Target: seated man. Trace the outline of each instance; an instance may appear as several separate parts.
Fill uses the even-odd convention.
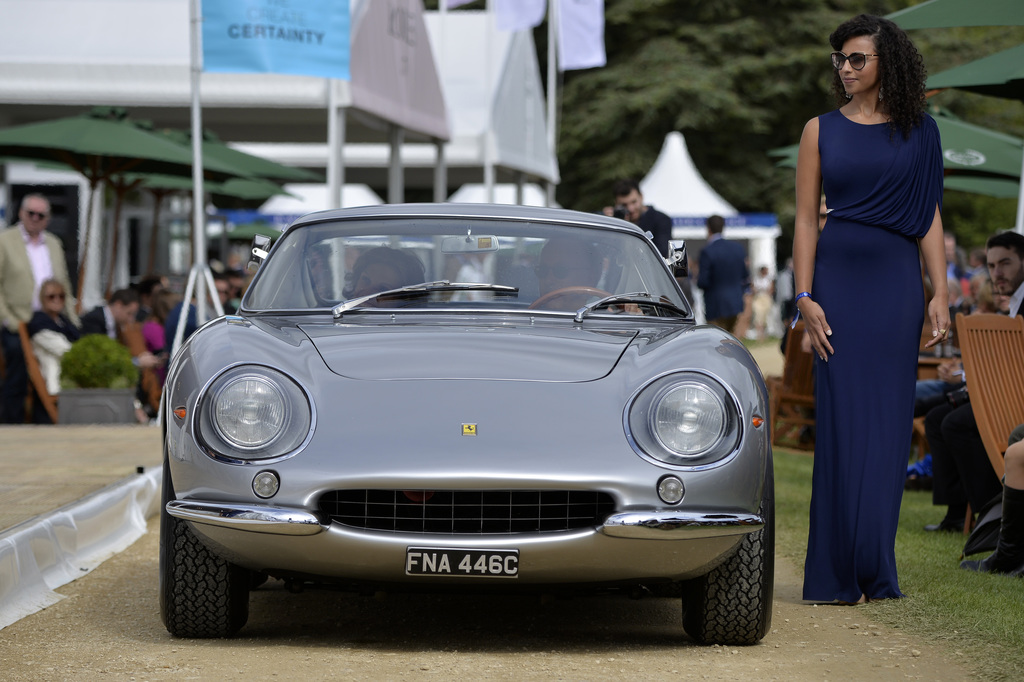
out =
[[[925,419],[926,436],[933,458],[933,504],[948,505],[946,515],[939,523],[926,526],[926,530],[956,531],[963,527],[967,502],[975,512],[980,509],[999,492],[999,481],[990,463],[975,420],[970,402],[961,405],[942,404],[929,410]],[[986,245],[986,257],[991,280],[996,291],[1010,297],[1009,314],[1015,316],[1024,312],[1024,236],[1013,232],[1002,232],[989,238]]]
[[[425,282],[424,267],[418,258],[410,252],[383,246],[370,249],[359,256],[353,267],[343,292],[345,298],[352,299]]]
[[[81,331],[83,336],[90,334],[104,334],[118,341],[127,347],[133,358],[133,362],[140,370],[139,398],[154,411],[158,409],[161,389],[159,380],[153,370],[164,365],[165,359],[157,356],[147,350],[140,325],[136,320],[139,308],[139,297],[134,289],[125,288],[113,292],[108,302],[96,307],[81,317]],[[139,421],[143,421],[142,414]]]
[[[548,241],[542,249],[538,266],[536,272],[538,279],[540,295],[531,307],[544,309],[567,310],[575,310],[584,305],[590,300],[608,295],[606,291],[597,288],[602,272],[602,261],[591,244],[581,241],[562,238],[556,238]]]
[[[999,536],[995,552],[983,560],[966,560],[960,563],[960,567],[967,570],[1020,576],[1024,575],[1024,424],[1015,429],[1009,440],[1010,444],[1005,453],[1005,472],[1002,496],[1002,515]]]

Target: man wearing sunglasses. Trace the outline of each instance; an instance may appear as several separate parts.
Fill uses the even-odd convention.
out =
[[[24,403],[27,387],[27,374],[18,329],[19,322],[27,322],[40,306],[38,293],[41,283],[51,278],[60,282],[66,292],[72,291],[60,239],[46,231],[52,214],[49,200],[41,194],[33,193],[25,196],[20,204],[19,223],[0,233],[0,337],[6,368],[6,376],[0,392],[0,423],[22,423],[24,419]],[[67,296],[64,309],[69,318],[77,324],[73,297]]]

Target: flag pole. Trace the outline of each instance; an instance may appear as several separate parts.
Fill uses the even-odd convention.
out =
[[[547,92],[547,139],[549,152],[557,157],[557,110],[556,106],[557,92],[557,52],[556,47],[557,23],[557,0],[549,0],[548,5]],[[546,202],[548,207],[555,206],[555,183],[549,180],[546,187]]]
[[[212,290],[212,276],[206,263],[206,237],[204,189],[203,185],[202,126],[200,99],[200,76],[202,69],[202,56],[200,0],[190,0],[190,48],[191,125],[193,160],[192,176],[193,182],[193,264],[190,270],[178,323],[171,348],[172,355],[176,353],[182,341],[187,321],[191,295],[195,286],[197,302],[197,321],[206,322],[206,298],[208,285]],[[214,299],[214,308],[218,316],[224,315],[219,299]]]

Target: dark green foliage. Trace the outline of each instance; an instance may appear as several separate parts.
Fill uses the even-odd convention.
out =
[[[132,356],[126,347],[117,341],[101,334],[89,334],[74,342],[61,360],[61,385],[66,388],[107,388],[120,389],[134,387],[138,380],[138,371],[132,362]]]

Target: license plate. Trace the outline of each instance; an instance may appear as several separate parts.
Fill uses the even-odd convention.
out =
[[[484,550],[444,548],[407,547],[405,573],[409,575],[427,575],[508,578],[518,577],[519,563],[519,550]]]

